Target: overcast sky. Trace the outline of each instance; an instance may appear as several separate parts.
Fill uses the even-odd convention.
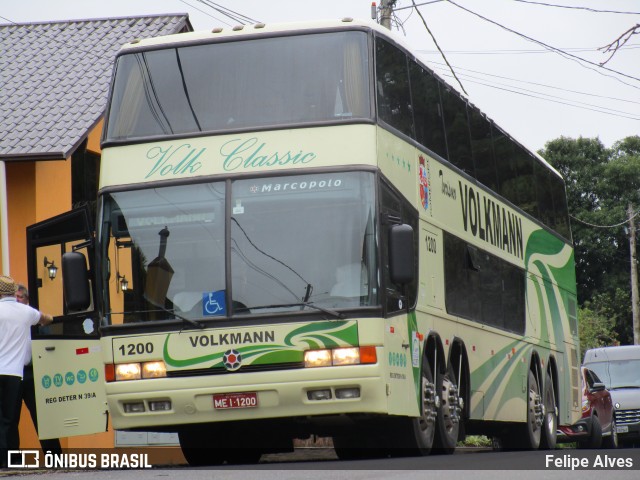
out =
[[[609,57],[597,49],[609,44],[630,28],[640,23],[640,0],[443,0],[439,1],[415,0],[429,28],[473,103],[509,133],[532,149],[543,148],[547,141],[560,137],[598,137],[607,146],[630,135],[640,135],[640,31],[603,68],[598,65]],[[273,23],[283,21],[337,19],[344,17],[370,18],[371,0],[152,0],[0,0],[0,23],[96,18],[164,13],[188,13],[195,30],[239,24],[211,7],[217,4],[257,21]],[[456,89],[462,89],[451,74],[420,17],[411,7],[412,0],[397,0],[393,30],[404,37],[424,61]],[[592,9],[632,13],[611,13],[588,11]],[[553,53],[549,48],[560,50],[564,54]]]

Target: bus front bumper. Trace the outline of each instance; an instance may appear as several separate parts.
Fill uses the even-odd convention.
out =
[[[355,366],[292,370],[286,371],[153,379],[111,383],[107,385],[107,399],[114,429],[149,429],[192,424],[290,417],[303,417],[357,413],[362,414],[389,414],[387,395],[390,388],[385,382],[379,365]]]

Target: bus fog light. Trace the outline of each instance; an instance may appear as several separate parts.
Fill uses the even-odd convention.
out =
[[[143,402],[132,402],[130,403],[125,403],[123,404],[124,412],[127,413],[141,413],[145,412],[145,407]]]
[[[171,409],[171,401],[167,400],[162,400],[164,401],[150,401],[149,404],[149,409],[154,412],[157,411],[170,411]]]
[[[322,390],[316,390],[308,391],[307,394],[308,399],[313,401],[324,400],[329,400],[332,398],[332,394],[330,389],[324,389]]]
[[[347,399],[360,398],[360,388],[356,387],[354,388],[346,388],[336,389],[335,394],[336,394],[336,398],[341,399]]]

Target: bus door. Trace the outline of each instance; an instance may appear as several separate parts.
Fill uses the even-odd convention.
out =
[[[68,305],[64,292],[77,287],[64,276],[64,267],[68,258],[85,262],[87,275],[92,279],[93,265],[93,238],[89,208],[80,208],[27,227],[27,261],[30,302],[32,306],[55,317],[51,325],[32,328],[32,357],[38,421],[38,432],[41,439],[68,437],[106,431],[108,419],[106,396],[104,386],[104,370],[99,340],[99,320],[95,307],[95,283],[91,281],[87,297],[91,299],[85,306]]]

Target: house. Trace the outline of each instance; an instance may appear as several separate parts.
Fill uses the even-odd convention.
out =
[[[115,56],[121,46],[134,39],[179,33],[193,30],[187,14],[164,14],[130,17],[59,21],[0,25],[0,161],[0,267],[3,274],[8,274],[21,283],[27,283],[26,247],[26,230],[28,226],[85,204],[95,207],[101,150],[100,141],[103,119]],[[61,440],[63,448],[90,447],[114,447],[114,434],[110,432],[91,437],[89,441],[80,437]],[[38,446],[28,411],[23,407],[20,427],[22,448]],[[41,274],[45,279],[46,272],[43,265]]]

